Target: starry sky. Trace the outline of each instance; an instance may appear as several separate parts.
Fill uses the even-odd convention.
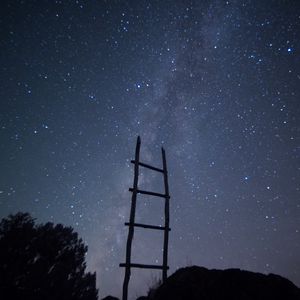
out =
[[[125,261],[125,247],[128,229],[123,224],[128,221],[131,195],[128,191],[133,181],[133,167],[130,161],[134,155],[136,138],[139,134],[142,140],[141,160],[158,167],[162,166],[160,146],[166,149],[169,172],[171,227],[169,250],[170,274],[180,267],[195,264],[211,268],[239,268],[266,273],[274,272],[288,278],[300,287],[300,183],[299,169],[300,61],[300,2],[296,0],[165,1],[80,1],[13,0],[1,2],[0,30],[1,34],[0,142],[0,218],[19,211],[29,212],[40,222],[53,222],[73,226],[89,247],[87,258],[88,270],[97,272],[97,285],[100,290],[100,298],[110,294],[121,296],[124,271],[118,264]],[[161,264],[163,234],[159,231],[136,229],[132,255],[133,262]],[[163,200],[139,195],[136,216],[138,222],[163,225]],[[160,275],[159,271],[133,270],[129,288],[131,297],[144,294]],[[164,190],[161,175],[145,169],[140,172],[139,188],[160,192]]]

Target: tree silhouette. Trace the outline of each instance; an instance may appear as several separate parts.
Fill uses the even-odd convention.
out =
[[[0,222],[0,295],[1,299],[28,299],[33,300],[37,299],[78,300],[96,300],[98,292],[95,286],[96,274],[85,273],[86,266],[85,259],[87,248],[77,234],[71,227],[66,227],[60,224],[56,225],[52,223],[40,224],[37,225],[32,217],[27,213],[18,213],[15,215],[11,215]]]

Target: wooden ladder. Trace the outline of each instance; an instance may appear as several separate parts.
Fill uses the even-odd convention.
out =
[[[120,264],[120,267],[125,267],[125,273],[123,287],[123,293],[122,300],[127,300],[128,296],[128,288],[131,272],[131,268],[158,269],[162,269],[162,280],[164,283],[167,278],[168,262],[168,244],[170,227],[169,226],[169,201],[170,197],[169,193],[168,178],[165,150],[161,148],[163,168],[162,169],[140,162],[140,152],[141,140],[138,136],[135,153],[135,159],[130,162],[134,164],[134,177],[133,188],[129,188],[129,190],[132,194],[130,216],[129,222],[124,225],[129,227],[126,249],[126,262]],[[164,231],[163,260],[163,265],[155,265],[132,263],[131,260],[131,251],[134,232],[134,227],[139,227],[149,229],[160,230]],[[164,227],[159,226],[135,223],[135,217],[137,194],[142,194],[151,196],[160,197],[165,199],[165,205],[164,209],[165,215],[165,222]],[[165,194],[148,191],[138,189],[139,167],[143,167],[163,174]]]

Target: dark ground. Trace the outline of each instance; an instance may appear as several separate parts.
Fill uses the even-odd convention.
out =
[[[267,275],[238,269],[215,270],[215,269],[209,270],[203,267],[193,266],[179,269],[167,279],[165,283],[161,285],[155,290],[150,290],[148,296],[139,297],[137,300],[267,300],[272,299],[279,300],[300,300],[300,289],[289,280],[278,275],[272,274]]]

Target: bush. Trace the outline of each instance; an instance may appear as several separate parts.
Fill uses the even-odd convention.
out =
[[[0,294],[5,296],[0,299],[28,299],[32,300],[37,299],[83,300],[96,300],[98,292],[96,288],[96,274],[85,273],[86,266],[85,259],[87,248],[77,234],[71,227],[66,227],[60,224],[56,225],[49,223],[36,225],[34,219],[27,213],[19,213],[3,219],[0,223]]]

